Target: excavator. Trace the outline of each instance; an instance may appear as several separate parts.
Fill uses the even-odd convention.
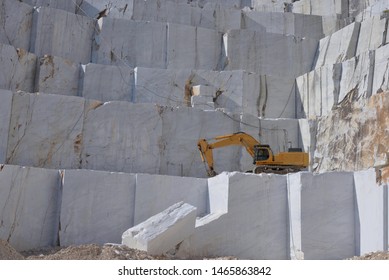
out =
[[[274,155],[269,145],[263,145],[250,135],[243,132],[237,132],[237,133],[219,136],[213,138],[211,144],[205,139],[200,139],[198,142],[198,146],[202,160],[206,166],[207,174],[210,178],[218,174],[214,169],[213,150],[215,149],[233,145],[239,145],[243,146],[253,159],[253,163],[255,166],[251,172],[256,174],[263,173],[268,173],[285,174],[300,171],[308,167],[309,163],[308,154],[304,152],[299,148],[289,148],[288,152],[281,152]]]

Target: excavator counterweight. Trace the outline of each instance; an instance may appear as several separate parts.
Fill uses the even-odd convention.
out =
[[[309,166],[308,154],[296,148],[289,149],[289,151],[276,154],[273,153],[269,145],[263,145],[251,136],[243,132],[237,132],[237,133],[219,136],[213,138],[211,144],[205,139],[200,139],[198,142],[198,146],[202,160],[206,165],[207,175],[211,177],[217,174],[214,168],[213,149],[234,145],[238,145],[243,146],[253,159],[253,163],[255,166],[252,172],[255,173],[272,173],[283,174],[300,171]]]

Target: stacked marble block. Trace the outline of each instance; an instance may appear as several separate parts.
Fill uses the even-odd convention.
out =
[[[193,108],[170,108],[149,103],[135,104],[123,101],[101,102],[80,97],[40,93],[36,94],[0,90],[1,122],[0,128],[1,132],[0,154],[2,163],[50,168],[75,168],[130,172],[139,172],[198,177],[205,177],[206,173],[197,149],[197,140],[201,137],[209,138],[215,136],[243,130],[257,137],[264,143],[272,143],[273,152],[285,151],[290,146],[297,147],[306,141],[299,132],[302,125],[298,119],[260,119],[248,114],[241,115],[228,113],[218,110],[200,110]],[[237,146],[214,151],[217,164],[217,171],[248,169],[252,164],[252,160],[246,153],[242,153]]]
[[[42,93],[38,96],[18,94],[13,98],[13,124],[18,125],[19,118],[26,120],[26,128],[30,123],[29,114],[19,116],[18,110],[25,104],[40,107],[35,101],[42,102],[42,108],[48,103],[59,109],[62,103],[70,104],[73,119],[58,126],[53,125],[68,113],[61,114],[48,110],[45,116],[33,116],[39,120],[47,120],[48,115],[58,115],[46,126],[63,128],[57,135],[42,133],[41,140],[33,136],[35,128],[44,131],[46,125],[34,125],[27,129],[23,128],[12,134],[3,153],[7,163],[22,164],[51,168],[87,168],[116,171],[155,173],[203,177],[205,173],[196,166],[201,166],[195,148],[198,137],[209,137],[241,130],[240,119],[250,115],[271,118],[295,118],[294,77],[310,69],[317,40],[299,37],[309,33],[320,34],[320,18],[312,16],[301,17],[286,15],[284,24],[294,36],[284,36],[282,29],[266,31],[266,26],[270,27],[274,19],[258,17],[252,11],[245,16],[250,18],[243,30],[232,30],[222,34],[224,27],[206,26],[210,29],[188,25],[166,23],[166,18],[162,17],[153,22],[136,21],[116,17],[114,13],[96,22],[87,17],[73,14],[72,7],[62,6],[59,1],[56,6],[49,1],[34,2],[29,0],[28,4],[44,6],[33,12],[32,7],[18,2],[31,13],[32,29],[24,35],[31,38],[28,68],[16,50],[7,45],[3,57],[8,57],[11,51],[14,58],[9,68],[16,69],[17,74],[5,78],[2,87],[13,91],[38,92],[66,95],[70,98],[49,96]],[[100,128],[112,126],[105,115],[106,124],[86,125],[85,121],[92,122],[96,107],[100,113],[115,107],[125,110],[133,106],[122,101],[134,103],[156,103],[163,106],[188,106],[192,101],[186,90],[187,84],[213,90],[193,103],[198,109],[219,108],[224,111],[207,113],[198,127],[191,119],[190,132],[177,145],[182,152],[190,152],[190,157],[173,155],[174,143],[182,137],[184,124],[154,126],[155,122],[148,118],[144,121],[134,121],[134,127],[126,123],[114,138]],[[260,128],[251,132],[261,140],[275,139],[275,152],[285,149],[290,141],[295,146],[299,146],[298,121],[270,120],[263,120]],[[248,160],[246,155],[235,157],[242,152],[232,148],[226,157],[224,153],[217,153],[216,158],[221,157],[219,170],[241,170]],[[130,131],[137,130],[139,125],[156,128],[147,136],[133,137]],[[257,42],[259,54],[247,44],[247,51],[241,46],[239,52],[235,46],[242,40]],[[130,31],[136,38],[130,42],[116,40],[115,34]],[[188,117],[203,114],[198,110],[191,111],[183,108],[174,111],[173,115],[184,115],[189,112]],[[215,123],[214,115],[221,116],[228,124],[224,127]],[[154,105],[142,104],[140,108],[148,108],[152,111],[167,110]],[[132,18],[143,13],[144,9],[134,5]],[[263,133],[263,123],[271,123],[272,129]],[[93,149],[93,139],[106,139]],[[217,15],[225,10],[221,7],[210,5],[209,9],[218,9]],[[205,125],[214,133],[199,133]],[[132,143],[143,137],[149,139],[141,144]],[[61,20],[69,23],[66,29],[61,29]],[[306,28],[302,32],[297,26],[303,23]],[[284,61],[288,61],[293,67],[284,67]],[[117,113],[117,120],[127,114]],[[48,144],[39,144],[42,139],[48,140]],[[6,1],[7,5],[13,9],[12,1]],[[103,153],[96,147],[107,147]],[[84,137],[86,132],[91,133],[90,139]],[[120,145],[125,152],[115,151]],[[13,26],[10,18],[5,26]],[[82,44],[68,44],[64,42],[82,42]],[[194,9],[189,6],[179,6],[183,9]],[[150,52],[145,51],[143,45],[148,45]],[[150,152],[145,155],[139,155],[146,149]],[[93,99],[109,103],[103,105]],[[205,13],[209,10],[195,7]],[[93,43],[93,52],[87,47]],[[283,18],[282,14],[276,14],[276,18]],[[180,40],[183,33],[188,38]],[[198,52],[192,52],[194,44]],[[58,140],[66,134],[66,140]],[[87,99],[76,98],[77,94]],[[169,137],[172,128],[174,137]],[[167,117],[170,122],[175,117]],[[277,50],[274,54],[269,48]],[[131,163],[137,157],[139,161]],[[15,145],[20,140],[24,143]]]
[[[329,173],[317,175],[305,172],[291,175],[224,173],[210,179],[202,179],[155,175],[120,173],[85,170],[54,170],[6,165],[1,165],[0,214],[3,222],[0,228],[0,238],[8,240],[18,251],[47,246],[95,243],[99,244],[120,242],[123,232],[137,225],[146,231],[154,226],[141,223],[174,205],[185,203],[191,205],[181,211],[195,213],[197,217],[195,222],[184,222],[179,231],[157,236],[149,248],[160,248],[166,243],[173,242],[171,246],[176,248],[176,255],[185,258],[225,255],[232,255],[245,259],[341,259],[373,251],[387,249],[388,214],[387,210],[388,192],[387,185],[377,186],[375,171]],[[159,231],[172,222],[162,220]],[[253,218],[247,213],[255,213]]]

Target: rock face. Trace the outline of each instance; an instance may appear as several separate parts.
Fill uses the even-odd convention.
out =
[[[318,123],[317,140],[314,163],[314,169],[317,171],[330,170],[360,170],[375,166],[381,165],[386,163],[388,159],[387,150],[389,143],[389,135],[387,131],[389,117],[388,114],[389,104],[388,95],[385,93],[375,95],[368,99],[355,100],[354,95],[350,94],[347,99],[343,102],[339,108],[335,110],[327,117],[320,119]],[[336,126],[331,125],[336,123]]]

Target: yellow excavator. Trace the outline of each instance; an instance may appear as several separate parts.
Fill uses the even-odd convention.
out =
[[[200,139],[198,142],[198,146],[202,160],[206,165],[207,174],[210,178],[218,174],[214,171],[213,149],[234,145],[242,145],[253,158],[253,163],[255,166],[252,172],[256,174],[263,173],[270,173],[283,174],[300,171],[309,166],[309,159],[308,154],[304,152],[299,148],[290,148],[288,152],[281,152],[274,155],[269,145],[263,145],[251,136],[243,132],[238,132],[233,134],[218,136],[212,139],[211,144],[205,139]]]

